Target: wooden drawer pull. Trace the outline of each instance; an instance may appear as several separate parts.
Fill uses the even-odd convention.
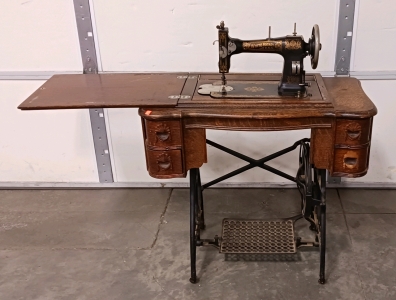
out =
[[[161,169],[166,170],[170,168],[171,167],[171,163],[169,162],[159,162],[158,165]]]
[[[334,164],[333,173],[337,176],[357,177],[362,176],[366,174],[368,166],[369,144],[365,146],[360,148],[353,149],[343,148],[336,148],[334,154]]]
[[[145,128],[147,132],[147,137],[146,139],[149,146],[165,148],[169,146],[180,146],[180,148],[182,144],[181,127],[181,122],[177,120],[157,121],[153,121],[145,120]]]
[[[163,152],[157,156],[157,165],[160,171],[161,170],[167,170],[171,168],[172,168],[172,159],[169,153]]]
[[[361,130],[355,131],[351,130],[347,130],[347,133],[348,139],[352,140],[356,140],[360,138],[361,134]]]
[[[358,159],[353,157],[344,157],[344,166],[348,168],[353,168],[357,165]]]
[[[160,132],[156,132],[156,134],[157,138],[161,141],[165,141],[169,139],[170,135],[170,132],[164,131]]]
[[[346,139],[349,140],[353,141],[358,140],[360,139],[362,131],[360,124],[359,124],[355,122],[348,124],[348,126],[346,128]]]

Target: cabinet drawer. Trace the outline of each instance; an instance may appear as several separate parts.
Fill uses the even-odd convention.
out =
[[[147,143],[149,146],[158,147],[181,146],[181,130],[180,121],[176,120],[164,121],[157,121],[145,120],[146,131],[147,139]]]
[[[160,151],[150,150],[146,149],[146,155],[148,171],[151,176],[157,178],[162,178],[183,177],[184,171],[183,167],[182,150],[174,150]]]
[[[339,119],[336,123],[336,136],[335,141],[336,145],[344,144],[345,145],[362,145],[368,143],[370,139],[371,123],[372,119],[370,118],[368,119],[363,119],[357,120],[359,119],[353,120],[355,119],[345,120]]]
[[[368,166],[369,150],[369,146],[356,149],[340,148],[336,148],[334,154],[334,163],[333,176],[359,177],[365,175],[367,172]]]

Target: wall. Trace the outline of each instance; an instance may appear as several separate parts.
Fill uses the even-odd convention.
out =
[[[167,1],[120,0],[115,2],[92,0],[91,4],[100,70],[104,72],[179,71],[217,71],[217,47],[211,44],[217,37],[216,25],[223,19],[229,28],[231,36],[246,39],[265,38],[268,34],[268,26],[272,25],[272,36],[281,36],[293,32],[293,23],[297,22],[297,32],[308,39],[314,24],[319,24],[322,46],[318,69],[324,76],[333,76],[338,22],[338,1],[318,1],[313,0],[295,1],[256,0],[218,2],[206,0],[196,1],[171,0]],[[94,183],[98,180],[88,110],[72,111],[20,112],[15,107],[40,85],[41,81],[20,81],[0,80],[1,125],[0,180],[11,186],[19,183],[44,185],[50,182]],[[67,0],[3,0],[0,18],[5,25],[0,27],[4,47],[0,47],[0,57],[7,58],[0,65],[0,72],[39,72],[44,71],[65,72],[79,72],[82,68],[75,18],[72,1]],[[396,4],[393,0],[362,1],[357,1],[351,70],[356,76],[365,72],[384,74],[396,74],[396,61],[392,56],[396,49]],[[148,186],[160,182],[149,177],[146,171],[139,117],[135,109],[107,109],[106,117],[115,183]],[[394,124],[392,90],[396,80],[362,80],[363,88],[378,107],[379,115],[375,118],[370,170],[367,176],[349,181],[367,183],[396,183],[396,159],[392,152],[396,139],[390,132]],[[260,158],[292,144],[296,139],[310,136],[308,131],[259,133],[208,131],[208,137],[245,154]],[[231,71],[236,72],[280,72],[283,60],[278,55],[244,54],[233,57]],[[202,169],[203,181],[207,181],[243,165],[241,161],[208,146],[209,162]],[[229,180],[237,184],[284,183],[283,179],[258,169],[250,171]],[[269,163],[282,169],[293,175],[297,165],[297,151]],[[187,183],[186,179],[175,179],[164,183]],[[307,72],[311,71],[310,64],[306,63]]]
[[[394,116],[394,112],[396,108],[394,96],[394,92],[396,85],[396,80],[381,80],[381,74],[396,74],[396,60],[391,56],[395,54],[396,46],[396,2],[392,0],[378,0],[374,1],[360,0],[357,4],[357,11],[355,15],[354,45],[352,58],[351,69],[351,74],[364,74],[369,72],[373,74],[379,73],[377,80],[362,80],[362,87],[367,94],[375,103],[379,112],[374,121],[371,153],[370,168],[368,174],[364,177],[357,179],[345,179],[345,181],[370,183],[374,182],[389,183],[395,183],[396,179],[396,157],[393,150],[396,145],[396,137],[393,133],[396,122]]]
[[[39,111],[32,113],[19,111],[16,107],[44,82],[39,80],[0,80],[0,181],[5,182],[98,182],[95,157],[93,153],[93,146],[89,116],[87,111]],[[0,72],[30,73],[48,71],[65,72],[78,71],[82,70],[82,66],[74,10],[72,1],[58,0],[23,1],[3,0],[1,4],[0,17],[0,35],[2,39],[0,49]]]

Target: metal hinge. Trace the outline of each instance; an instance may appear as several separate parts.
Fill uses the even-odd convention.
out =
[[[192,97],[188,95],[171,95],[167,97],[170,99],[189,99]]]
[[[183,75],[181,76],[177,76],[177,79],[195,79],[198,77],[196,76],[187,75]]]

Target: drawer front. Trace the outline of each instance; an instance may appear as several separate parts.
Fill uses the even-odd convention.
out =
[[[359,177],[365,175],[367,172],[368,166],[369,150],[369,146],[357,149],[337,148],[335,149],[334,158],[334,163],[333,176]]]
[[[146,150],[147,165],[149,173],[152,177],[159,178],[164,178],[183,177],[184,172],[183,165],[182,154],[181,150],[169,150],[165,151]]]
[[[367,143],[370,141],[371,123],[372,119],[370,117],[369,119],[353,120],[354,119],[346,120],[339,119],[336,123],[336,137],[335,141],[336,145],[362,145]]]
[[[180,121],[176,120],[164,121],[155,121],[145,120],[147,138],[147,142],[148,146],[155,147],[160,147],[181,146],[181,126]]]

